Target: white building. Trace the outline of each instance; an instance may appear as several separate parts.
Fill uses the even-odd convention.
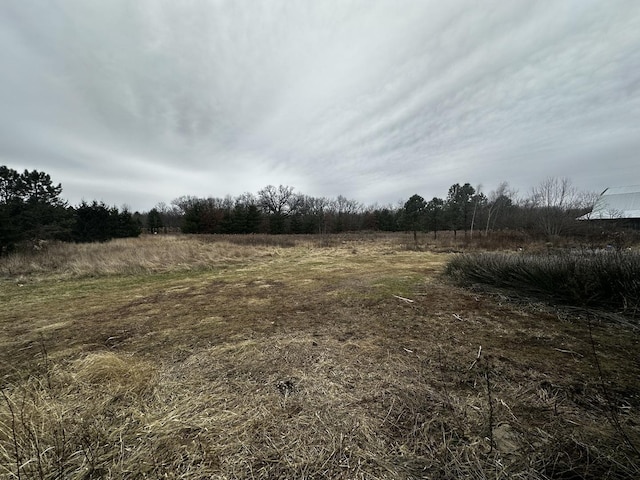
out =
[[[635,186],[619,187],[608,188],[600,195],[591,212],[578,218],[580,220],[603,221],[620,221],[621,225],[633,228],[640,228],[640,185]]]

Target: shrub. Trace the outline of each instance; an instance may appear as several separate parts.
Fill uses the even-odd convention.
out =
[[[569,305],[592,308],[599,308],[635,316],[640,308],[640,253],[629,251],[614,251],[593,250],[589,251],[569,251],[540,254],[488,253],[458,255],[450,261],[445,270],[447,274],[463,284],[483,284]]]

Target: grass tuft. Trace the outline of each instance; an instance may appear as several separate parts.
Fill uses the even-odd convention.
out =
[[[148,362],[137,360],[130,356],[119,355],[111,352],[91,353],[84,358],[75,362],[76,380],[90,386],[108,390],[114,394],[129,394],[140,395],[153,390],[156,371],[153,365]]]

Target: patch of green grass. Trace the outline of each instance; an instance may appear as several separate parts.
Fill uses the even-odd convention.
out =
[[[416,293],[416,289],[420,286],[424,279],[423,275],[409,275],[382,277],[376,279],[372,286],[375,288],[376,296],[387,297],[394,295],[405,297],[411,297]]]

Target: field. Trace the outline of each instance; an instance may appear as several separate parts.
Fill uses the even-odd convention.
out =
[[[411,248],[412,236],[350,235],[326,237],[216,237],[152,236],[87,245],[51,245],[32,255],[0,258],[0,479],[107,478],[236,478],[453,479],[458,478],[587,479],[640,477],[640,335],[633,325],[617,323],[578,309],[566,309],[500,294],[460,288],[443,276],[451,245],[438,243]]]

